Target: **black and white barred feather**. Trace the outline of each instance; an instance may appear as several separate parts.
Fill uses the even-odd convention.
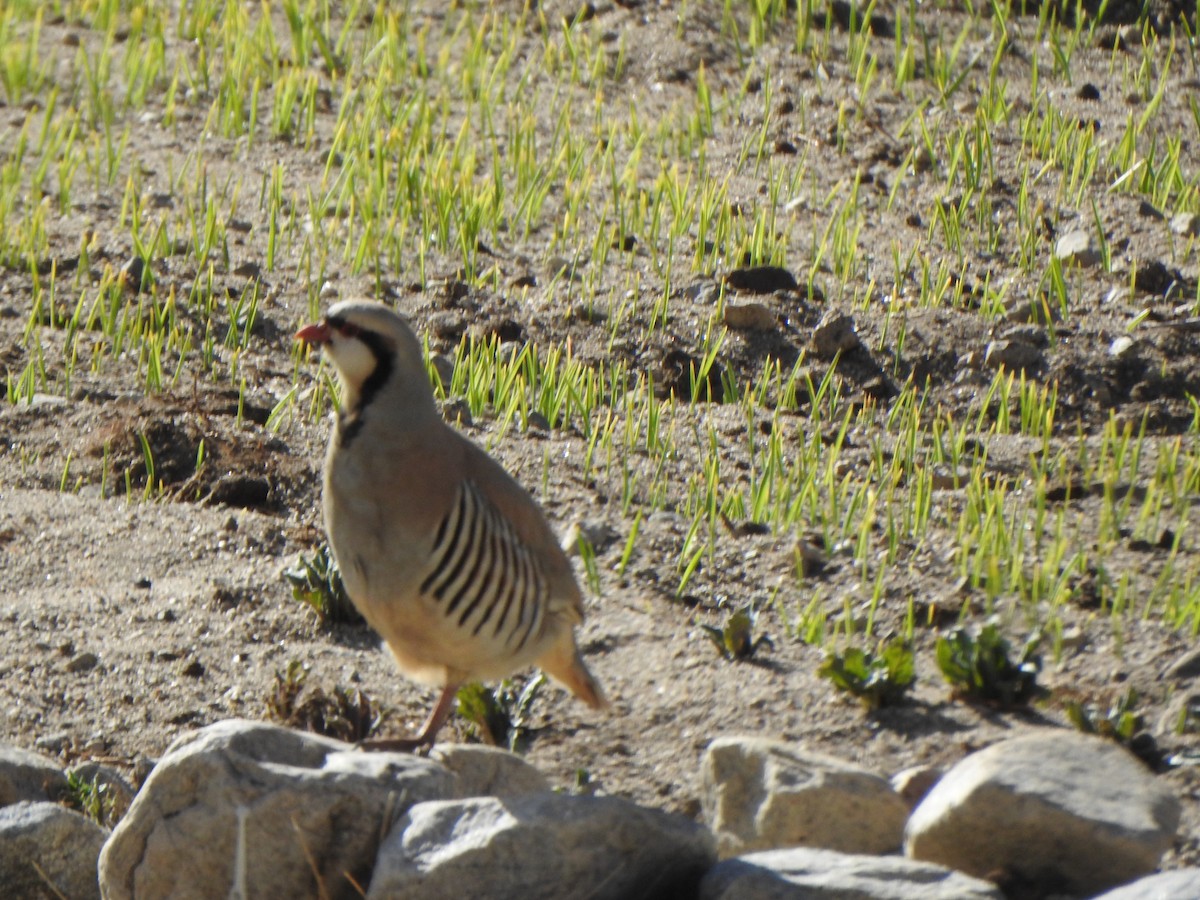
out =
[[[465,481],[460,485],[455,502],[437,529],[428,572],[421,583],[420,592],[438,599],[447,618],[454,619],[458,627],[477,637],[488,628],[491,638],[500,640],[514,652],[519,651],[541,629],[548,593],[545,579],[535,559],[512,526],[471,482]]]

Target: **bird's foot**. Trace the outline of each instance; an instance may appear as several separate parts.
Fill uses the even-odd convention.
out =
[[[417,737],[415,738],[388,738],[364,740],[358,743],[358,748],[365,751],[376,752],[389,752],[412,753],[423,756],[427,756],[435,741],[428,738]]]

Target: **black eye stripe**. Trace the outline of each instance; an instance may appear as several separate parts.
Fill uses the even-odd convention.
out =
[[[328,316],[326,319],[327,324],[342,334],[349,337],[361,337],[363,333],[363,329],[340,316]]]

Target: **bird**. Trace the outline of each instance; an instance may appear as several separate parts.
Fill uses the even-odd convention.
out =
[[[459,688],[469,682],[501,679],[535,665],[593,709],[607,708],[605,693],[582,659],[574,634],[584,618],[583,597],[572,567],[538,503],[497,461],[441,417],[427,373],[421,343],[404,317],[381,302],[350,299],[333,304],[322,320],[296,331],[295,340],[320,349],[336,371],[341,389],[323,470],[323,513],[329,544],[350,600],[391,651],[401,672],[414,681],[440,686],[442,692],[418,733],[412,738],[374,739],[363,744],[371,750],[416,750],[430,747],[450,714]]]

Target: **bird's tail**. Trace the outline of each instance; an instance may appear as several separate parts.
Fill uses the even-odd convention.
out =
[[[605,709],[610,705],[599,683],[586,666],[576,646],[572,635],[568,633],[537,662],[538,666],[548,675],[563,686],[593,709]]]

